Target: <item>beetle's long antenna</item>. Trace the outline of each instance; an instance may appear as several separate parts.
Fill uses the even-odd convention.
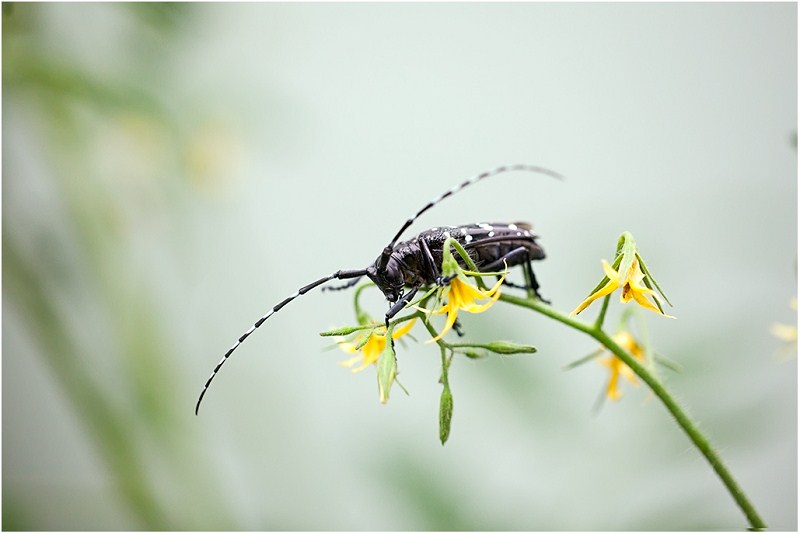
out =
[[[366,275],[366,269],[358,270],[340,270],[317,280],[301,288],[276,305],[268,312],[257,321],[253,325],[249,330],[242,334],[234,344],[224,355],[212,372],[205,384],[198,398],[195,411],[196,415],[198,414],[200,405],[207,390],[222,366],[243,341],[259,327],[270,317],[286,305],[298,297],[327,282],[336,279],[348,279],[360,277]]]
[[[387,262],[392,252],[395,245],[405,230],[409,228],[417,218],[446,198],[483,179],[507,172],[516,171],[524,171],[547,175],[559,179],[563,179],[563,176],[549,169],[537,166],[522,164],[517,164],[513,165],[501,166],[492,170],[486,171],[465,181],[442,194],[429,202],[406,221],[388,245],[383,250],[379,266],[385,268]]]

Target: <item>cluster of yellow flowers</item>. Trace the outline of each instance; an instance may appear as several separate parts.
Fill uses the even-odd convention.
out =
[[[436,289],[435,301],[439,304],[432,309],[421,308],[416,304],[410,307],[429,315],[446,315],[446,321],[442,329],[427,343],[438,342],[453,328],[461,311],[474,314],[482,313],[490,309],[499,299],[501,286],[508,272],[496,273],[477,273],[463,269],[446,246],[443,263],[443,276],[450,281]],[[593,302],[610,295],[619,289],[621,303],[635,302],[644,308],[666,317],[673,318],[663,312],[659,294],[666,300],[659,288],[658,294],[653,288],[658,286],[646,270],[629,234],[625,233],[621,240],[620,250],[613,266],[603,259],[602,266],[605,276],[595,290],[570,313],[577,316]],[[354,356],[340,363],[357,372],[377,363],[387,344],[387,327],[373,322],[371,328],[360,331],[353,339],[340,341],[339,345],[342,350]],[[606,394],[609,399],[616,400],[620,398],[619,377],[623,377],[636,386],[637,382],[634,372],[613,353],[605,356],[597,355],[598,361],[610,371]],[[645,351],[628,330],[620,330],[611,338],[635,358],[644,361]],[[484,276],[488,274],[497,275],[499,279],[491,289],[485,289],[469,283],[468,276]],[[391,338],[396,340],[410,332],[417,321],[413,317],[392,331]]]

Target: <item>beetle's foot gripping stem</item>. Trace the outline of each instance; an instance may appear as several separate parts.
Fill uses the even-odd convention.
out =
[[[436,284],[441,287],[447,285],[455,278],[456,278],[457,274],[455,274],[444,277],[441,276],[436,279]]]
[[[542,297],[537,288],[532,288],[531,286],[524,284],[518,284],[507,280],[503,280],[503,285],[511,288],[524,290],[528,291],[532,290],[536,298],[541,301],[549,305],[551,304],[551,301]]]
[[[390,303],[390,307],[385,316],[385,325],[388,330],[389,321],[411,302],[421,286],[415,286],[403,295],[401,295],[395,303]]]
[[[458,319],[456,319],[453,325],[453,329],[459,337],[463,337],[465,334],[463,328]]]

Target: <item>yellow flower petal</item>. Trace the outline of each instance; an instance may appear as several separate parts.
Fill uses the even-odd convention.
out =
[[[417,319],[415,318],[406,322],[404,325],[397,329],[393,330],[392,338],[396,340],[402,336],[407,334],[413,327]]]
[[[609,278],[609,281],[616,282],[618,285],[620,281],[620,275],[607,261],[603,259],[601,261],[602,267],[607,278]]]
[[[577,315],[594,301],[611,293],[622,286],[620,298],[622,303],[627,303],[633,300],[643,307],[669,318],[675,318],[663,313],[654,303],[649,300],[648,295],[654,299],[658,298],[656,292],[642,284],[645,276],[640,267],[638,257],[633,262],[628,272],[622,277],[606,260],[602,260],[602,266],[608,280],[606,284],[579,304],[577,308],[570,313],[571,316]]]
[[[432,343],[437,341],[441,339],[453,326],[457,318],[458,308],[452,307],[451,308],[449,304],[442,308],[442,310],[447,309],[448,316],[444,327],[440,333],[435,337],[430,340],[426,341],[426,343]]]
[[[602,266],[608,280],[606,284],[588,297],[576,307],[577,308],[570,313],[570,317],[578,314],[591,304],[592,302],[609,294],[616,290],[619,286],[619,275],[609,264],[606,260],[602,260]]]
[[[357,362],[363,359],[363,355],[358,355],[351,358],[349,359],[338,363],[342,366],[345,367],[352,367]]]
[[[624,362],[611,353],[608,357],[600,359],[599,362],[610,370],[610,374],[606,389],[606,394],[609,399],[614,400],[619,400],[622,396],[622,392],[619,386],[619,377],[621,376],[632,385],[638,387],[639,383],[637,376]],[[629,332],[625,331],[621,331],[611,337],[615,342],[627,351],[638,360],[644,361],[644,352],[642,348]]]
[[[483,290],[464,281],[459,275],[451,280],[450,284],[443,289],[443,295],[447,298],[447,303],[434,312],[440,314],[448,313],[444,328],[438,335],[425,343],[430,343],[440,340],[455,324],[459,310],[463,310],[469,313],[481,313],[487,310],[496,303],[500,296],[499,289],[505,277],[501,277],[490,290]],[[476,301],[489,299],[487,303],[480,304]]]
[[[798,330],[796,326],[792,325],[778,323],[774,323],[770,328],[772,335],[786,342],[796,342],[798,338]]]
[[[340,365],[347,367],[352,367],[361,360],[361,365],[353,369],[353,372],[358,372],[377,362],[380,355],[386,347],[386,331],[385,327],[380,327],[370,330],[368,334],[360,333],[354,342],[343,342],[338,345],[345,353],[356,354],[353,358],[340,362]],[[393,331],[392,338],[396,339],[408,333],[412,328],[416,320],[416,318],[404,324],[403,326]],[[365,335],[369,336],[367,340],[362,344]],[[361,345],[360,349],[354,348]]]

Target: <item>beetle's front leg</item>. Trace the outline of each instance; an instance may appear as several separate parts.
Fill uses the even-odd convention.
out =
[[[413,287],[407,292],[399,297],[395,303],[390,303],[390,307],[385,316],[385,325],[388,329],[389,321],[411,302],[421,286],[418,285]]]

